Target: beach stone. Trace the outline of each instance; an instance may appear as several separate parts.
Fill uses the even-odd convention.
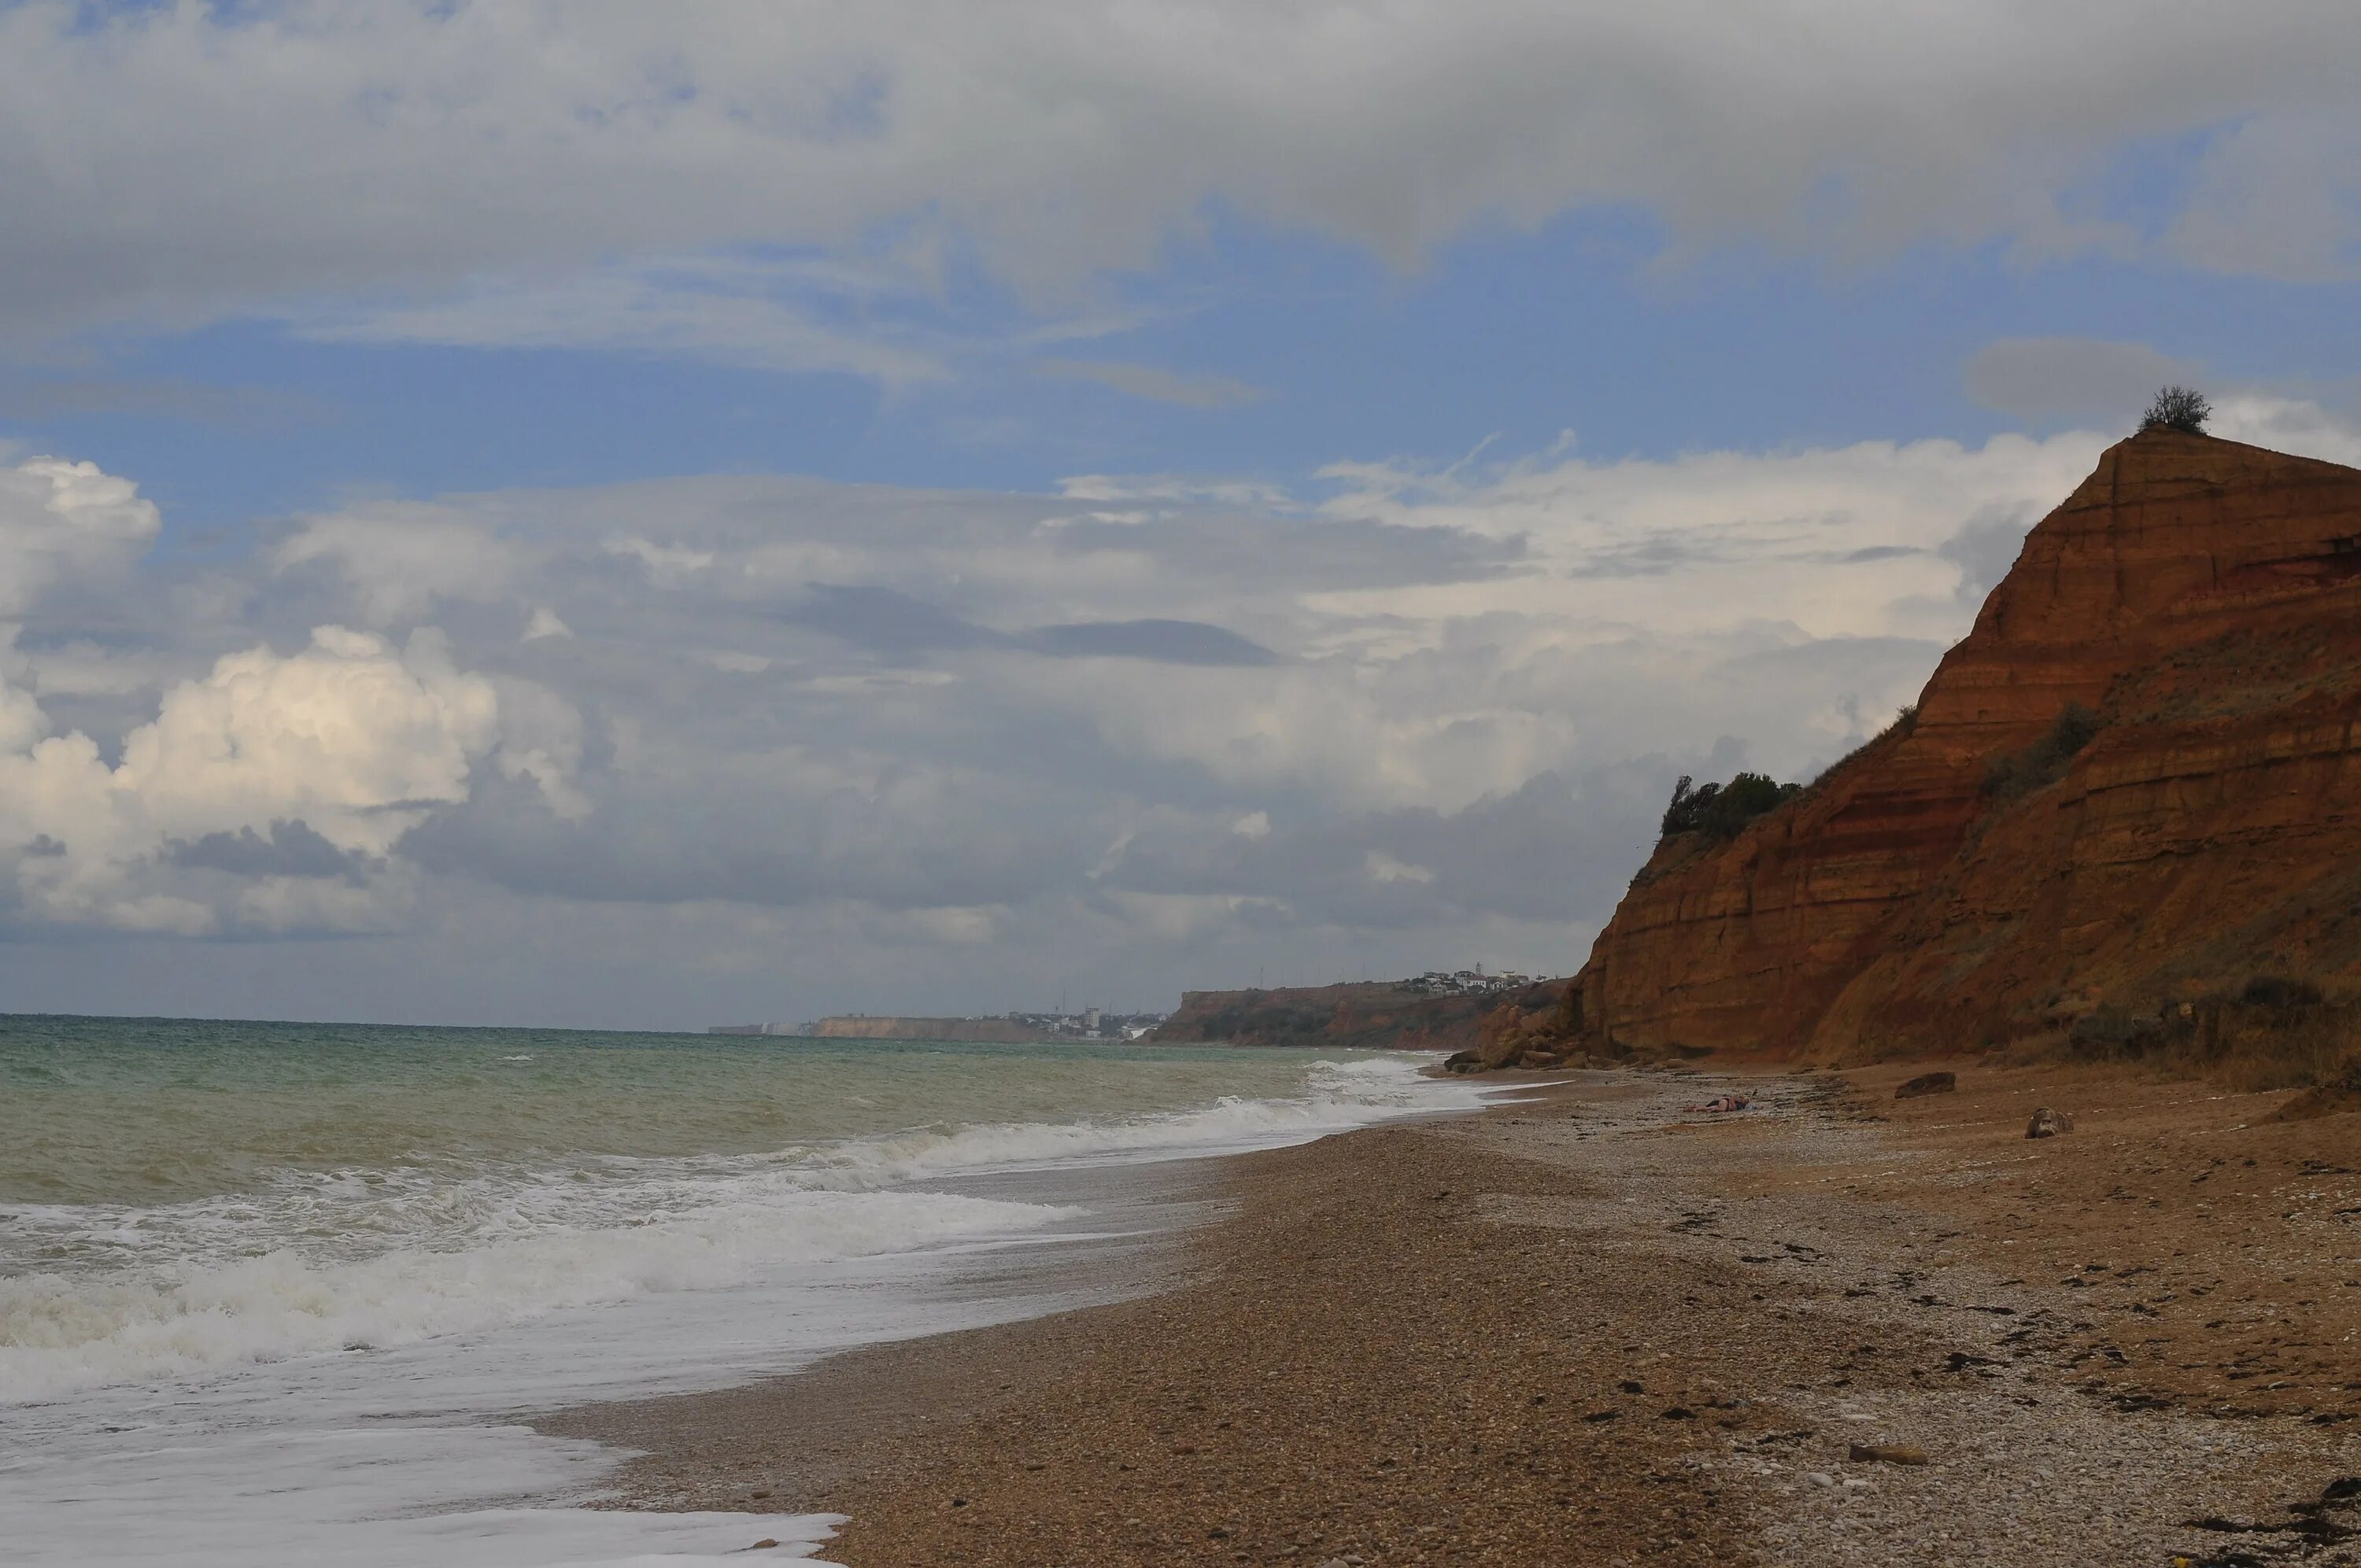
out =
[[[2047,1107],[2037,1108],[2029,1120],[2026,1135],[2029,1139],[2042,1138],[2073,1131],[2073,1118],[2068,1113]]]
[[[1915,1098],[1931,1094],[1953,1092],[1957,1088],[1956,1073],[1949,1071],[1935,1071],[1916,1076],[1896,1088],[1894,1095],[1896,1099]]]
[[[1905,1465],[1927,1465],[1930,1460],[1923,1449],[1912,1445],[1853,1443],[1850,1446],[1849,1458],[1853,1462],[1870,1462]]]
[[[1529,1069],[1551,1069],[1558,1066],[1559,1058],[1554,1054],[1530,1050],[1523,1053],[1519,1059],[1519,1067]]]

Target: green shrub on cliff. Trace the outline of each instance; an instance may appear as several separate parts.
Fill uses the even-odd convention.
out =
[[[1696,788],[1689,775],[1680,777],[1661,824],[1663,837],[1698,830],[1717,838],[1730,838],[1752,821],[1801,793],[1801,785],[1778,783],[1765,774],[1741,771],[1726,786],[1711,783]]]

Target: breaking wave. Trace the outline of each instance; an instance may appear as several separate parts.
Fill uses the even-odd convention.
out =
[[[964,1173],[1203,1155],[1293,1142],[1399,1115],[1473,1106],[1480,1095],[1466,1085],[1420,1077],[1414,1059],[1315,1063],[1298,1095],[1224,1099],[1193,1110],[1041,1123],[948,1124],[755,1154],[661,1158],[604,1157],[553,1165],[491,1165],[454,1176],[448,1164],[278,1172],[258,1190],[154,1207],[91,1204],[21,1205],[0,1216],[0,1403],[44,1400],[98,1385],[202,1376],[293,1356],[383,1348],[446,1334],[486,1332],[555,1312],[664,1292],[729,1288],[804,1265],[920,1251],[1038,1232],[1079,1211],[943,1190]]]

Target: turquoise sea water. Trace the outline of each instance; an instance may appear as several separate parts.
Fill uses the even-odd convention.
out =
[[[1111,1045],[995,1045],[0,1016],[0,1559],[42,1564],[261,1568],[330,1561],[399,1568],[524,1568],[562,1563],[708,1562],[761,1534],[807,1544],[826,1535],[824,1519],[637,1515],[574,1507],[617,1456],[534,1437],[514,1413],[572,1400],[709,1386],[793,1368],[830,1349],[1033,1310],[939,1288],[978,1253],[1056,1248],[1124,1219],[1104,1167],[1288,1143],[1387,1118],[1473,1104],[1473,1090],[1422,1075],[1415,1057]]]
[[[1105,1044],[1003,1045],[38,1016],[0,1016],[0,1203],[159,1203],[266,1189],[294,1172],[385,1171],[468,1173],[493,1165],[781,1153],[882,1134],[1130,1116],[1300,1091],[1322,1053]]]
[[[799,1262],[889,1254],[1049,1222],[957,1188],[964,1172],[1180,1154],[1289,1140],[1393,1113],[1445,1094],[1400,1057],[1104,1044],[1003,1045],[18,1016],[0,1017],[0,1400],[497,1328],[550,1312],[672,1291],[724,1288]]]

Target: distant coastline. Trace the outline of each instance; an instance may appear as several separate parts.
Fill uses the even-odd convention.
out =
[[[774,1036],[829,1039],[868,1039],[983,1043],[1051,1043],[1063,1040],[1122,1041],[1139,1038],[1165,1021],[1162,1014],[1113,1014],[1093,1007],[1079,1013],[1022,1014],[978,1016],[938,1016],[845,1014],[793,1024],[774,1023],[709,1026],[708,1036]]]
[[[996,1043],[1088,1041],[1369,1049],[1462,1050],[1477,1044],[1485,1017],[1510,1007],[1521,1014],[1552,1010],[1563,1002],[1565,983],[1511,971],[1488,973],[1481,966],[1452,971],[1434,970],[1399,980],[1345,982],[1322,986],[1186,992],[1177,1011],[1117,1014],[1097,1009],[980,1015],[837,1014],[800,1023],[761,1023],[708,1026],[708,1036]]]
[[[1469,970],[1454,974],[1437,972],[1402,981],[1347,982],[1330,986],[1184,992],[1181,1006],[1148,1038],[1157,1044],[1208,1043],[1332,1049],[1404,1049],[1448,1052],[1472,1048],[1481,1039],[1484,1018],[1504,1008],[1543,1013],[1562,1004],[1565,981],[1535,981],[1521,974],[1488,975]]]

